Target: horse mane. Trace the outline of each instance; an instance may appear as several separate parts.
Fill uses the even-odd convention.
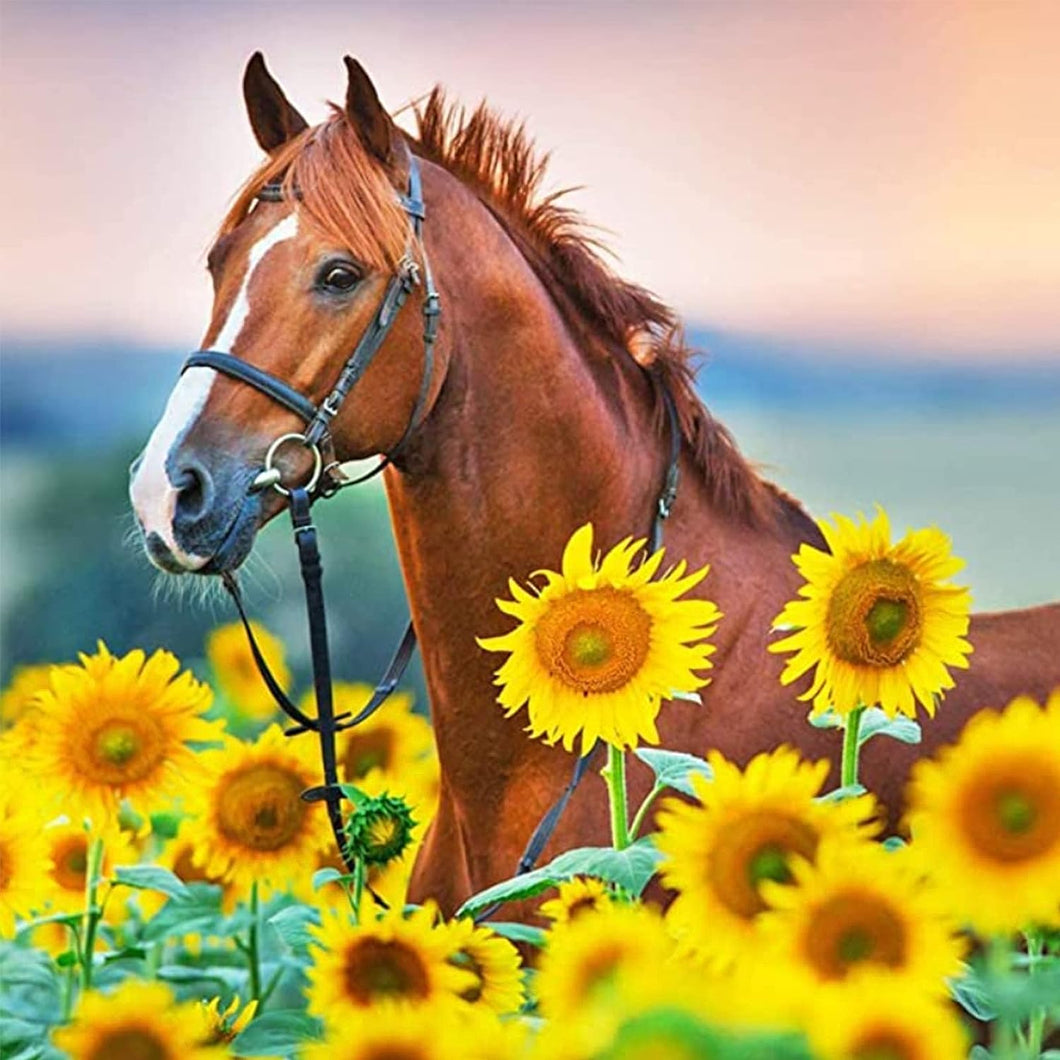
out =
[[[666,414],[660,391],[666,387],[674,399],[680,429],[718,510],[752,525],[774,524],[783,519],[813,524],[794,500],[760,477],[739,450],[729,431],[709,413],[694,387],[696,351],[686,345],[676,313],[647,290],[616,275],[600,255],[605,249],[578,213],[562,200],[571,189],[542,194],[549,156],[538,152],[521,121],[502,119],[483,102],[472,111],[448,100],[443,87],[436,86],[415,112],[419,153],[447,170],[468,186],[502,223],[568,319],[604,340],[613,355],[646,365],[656,394],[655,411],[656,430],[666,430]]]

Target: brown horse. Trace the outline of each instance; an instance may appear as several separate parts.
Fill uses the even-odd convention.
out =
[[[806,707],[778,683],[782,660],[766,652],[771,622],[800,583],[790,557],[804,540],[820,544],[819,530],[797,502],[758,477],[694,393],[689,358],[670,311],[644,290],[618,279],[603,265],[568,210],[538,193],[543,170],[523,132],[481,107],[468,117],[435,90],[419,113],[417,137],[407,137],[393,125],[361,67],[349,58],[347,99],[323,124],[310,129],[255,55],[243,86],[253,131],[269,158],[239,194],[208,257],[216,298],[203,346],[234,353],[320,402],[363,331],[409,240],[408,222],[395,197],[407,180],[406,142],[420,161],[427,214],[424,239],[444,307],[425,417],[385,478],[394,531],[423,660],[442,769],[441,804],[415,872],[413,897],[434,895],[448,912],[475,890],[510,875],[532,828],[569,779],[572,757],[526,738],[519,717],[504,719],[491,681],[499,659],[477,648],[475,637],[504,632],[511,624],[494,606],[509,577],[556,565],[571,531],[591,520],[600,548],[648,530],[668,455],[660,387],[674,394],[683,438],[679,497],[665,533],[669,555],[712,568],[701,588],[723,611],[712,680],[701,705],[671,701],[660,713],[663,746],[702,753],[713,747],[739,762],[786,741],[808,756],[837,758],[839,739],[806,724]],[[298,419],[255,389],[199,366],[184,373],[134,472],[131,493],[150,557],[164,570],[214,573],[239,566],[259,529],[284,503],[274,492],[248,493],[270,441],[301,426]],[[879,739],[865,748],[863,777],[897,815],[903,783],[914,759],[953,739],[971,713],[1024,692],[1041,698],[1060,681],[1060,604],[972,619],[973,661],[916,748]],[[343,460],[387,452],[403,434],[417,400],[423,369],[422,323],[416,305],[408,305],[333,424],[336,455]],[[607,841],[608,826],[603,784],[591,775],[577,793],[548,851]],[[287,474],[303,473],[305,453],[286,447]],[[260,189],[282,178],[280,201],[258,201]],[[643,795],[648,779],[638,767],[631,773],[635,796]]]

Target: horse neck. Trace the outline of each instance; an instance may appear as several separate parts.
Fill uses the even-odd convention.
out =
[[[394,531],[419,639],[445,778],[453,789],[481,787],[484,775],[511,776],[516,764],[534,756],[519,723],[506,719],[495,705],[491,677],[500,660],[476,647],[476,637],[501,633],[512,624],[493,604],[511,576],[523,582],[535,569],[556,568],[568,537],[580,524],[593,522],[596,547],[607,548],[625,536],[648,536],[668,458],[668,440],[655,429],[650,381],[631,358],[614,356],[599,341],[576,335],[532,268],[497,221],[462,189],[453,194],[464,209],[454,239],[429,247],[443,301],[448,360],[445,382],[404,473],[389,472],[386,480]],[[754,549],[786,563],[791,544],[769,535],[750,535],[704,506],[701,491],[688,487],[697,535],[726,544],[732,569],[755,564]],[[673,535],[675,556],[695,557],[682,546],[683,533]],[[489,262],[489,268],[466,269],[467,261]],[[734,617],[735,601],[724,609]],[[696,473],[686,466],[686,481]]]

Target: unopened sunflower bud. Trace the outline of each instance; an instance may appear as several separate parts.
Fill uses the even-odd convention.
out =
[[[380,796],[364,798],[348,818],[346,825],[347,851],[354,857],[361,858],[367,865],[383,865],[401,856],[410,843],[412,830],[415,824],[410,809],[402,798],[384,793]]]

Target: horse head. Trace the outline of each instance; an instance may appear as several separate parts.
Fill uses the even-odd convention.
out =
[[[279,492],[260,488],[267,453],[278,438],[310,432],[313,444],[283,444],[273,451],[280,482],[299,486],[312,476],[319,451],[329,466],[375,454],[391,454],[425,416],[444,375],[445,347],[432,367],[423,317],[411,306],[403,311],[404,296],[422,283],[426,260],[418,229],[423,210],[404,194],[419,168],[361,66],[348,56],[346,102],[311,129],[271,76],[258,52],[246,66],[243,89],[252,131],[268,157],[237,196],[206,259],[214,290],[213,311],[199,353],[191,358],[147,444],[131,469],[130,495],[150,560],[165,571],[213,573],[234,569],[247,557],[259,528],[285,506]],[[334,400],[335,384],[385,314],[380,343],[355,369],[356,384],[342,400]],[[323,407],[321,424],[306,424]]]

